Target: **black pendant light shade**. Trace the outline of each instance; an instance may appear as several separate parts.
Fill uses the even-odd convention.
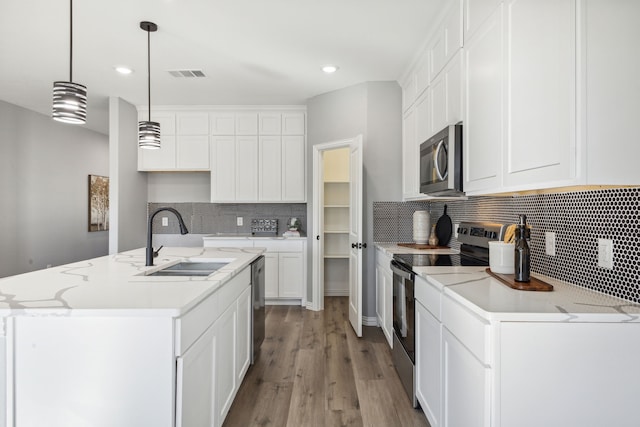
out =
[[[70,0],[70,30],[69,81],[55,81],[53,87],[53,97],[52,118],[57,121],[74,124],[86,124],[87,94],[86,86],[78,83],[74,83],[72,78],[73,42],[73,1]]]
[[[148,40],[148,107],[149,121],[140,121],[138,124],[138,143],[140,148],[151,149],[159,149],[161,145],[160,138],[160,124],[157,122],[151,121],[151,106],[150,98],[151,94],[150,83],[150,32],[154,32],[157,31],[157,25],[151,22],[143,21],[139,23],[141,29],[147,32]]]
[[[138,129],[139,147],[149,149],[160,149],[160,125],[158,122],[148,121],[140,121],[138,124]]]
[[[86,123],[87,93],[86,87],[79,83],[60,81],[55,81],[53,87],[53,107],[52,116],[54,120],[66,123],[77,124],[82,124]]]

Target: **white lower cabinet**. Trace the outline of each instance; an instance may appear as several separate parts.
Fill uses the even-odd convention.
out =
[[[491,426],[490,407],[491,398],[490,379],[490,369],[478,360],[448,329],[444,328],[442,334],[443,350],[442,354],[443,360],[443,425],[449,427],[487,427]]]
[[[440,427],[442,423],[441,417],[442,387],[442,369],[441,357],[442,341],[442,324],[418,301],[415,305],[415,331],[417,344],[415,349],[416,377],[415,385],[417,398],[428,420],[431,427]]]
[[[213,426],[216,414],[214,397],[216,380],[215,375],[216,337],[214,326],[210,326],[200,339],[188,350],[181,356],[177,358],[176,393],[176,427],[199,426]]]
[[[376,261],[376,312],[378,323],[382,330],[391,348],[393,345],[393,319],[392,315],[393,293],[393,274],[390,268],[391,257],[385,254],[383,250],[379,248],[375,251]]]
[[[287,298],[302,298],[303,270],[303,259],[302,252],[286,252],[284,253],[279,253],[279,270],[278,293],[278,297]]]
[[[227,248],[240,247],[248,247],[265,248],[265,295],[267,304],[277,304],[304,303],[306,287],[306,239],[281,239],[259,238],[229,239],[220,239],[206,236],[203,240],[205,247],[223,247]]]
[[[237,385],[236,376],[236,362],[235,358],[237,327],[237,307],[233,304],[221,315],[215,325],[216,335],[221,344],[216,347],[215,369],[216,375],[215,384],[216,390],[215,407],[216,409],[217,425],[221,425],[231,406]]]

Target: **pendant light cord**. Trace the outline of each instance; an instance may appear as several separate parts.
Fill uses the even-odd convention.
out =
[[[73,83],[72,72],[73,50],[73,0],[70,0],[70,45],[69,66],[69,70],[70,76],[69,81]]]
[[[149,119],[147,120],[151,121],[150,106],[150,98],[151,94],[150,85],[150,31],[148,28],[147,32],[148,38],[148,115]]]

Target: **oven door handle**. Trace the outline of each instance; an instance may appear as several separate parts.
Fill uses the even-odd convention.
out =
[[[391,260],[390,267],[393,273],[394,274],[399,276],[405,279],[413,281],[416,274],[411,271],[406,271],[408,270],[394,260]]]

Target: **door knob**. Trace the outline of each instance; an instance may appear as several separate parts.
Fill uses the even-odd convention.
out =
[[[351,248],[356,248],[357,246],[357,244],[356,243],[352,243],[351,246]]]

